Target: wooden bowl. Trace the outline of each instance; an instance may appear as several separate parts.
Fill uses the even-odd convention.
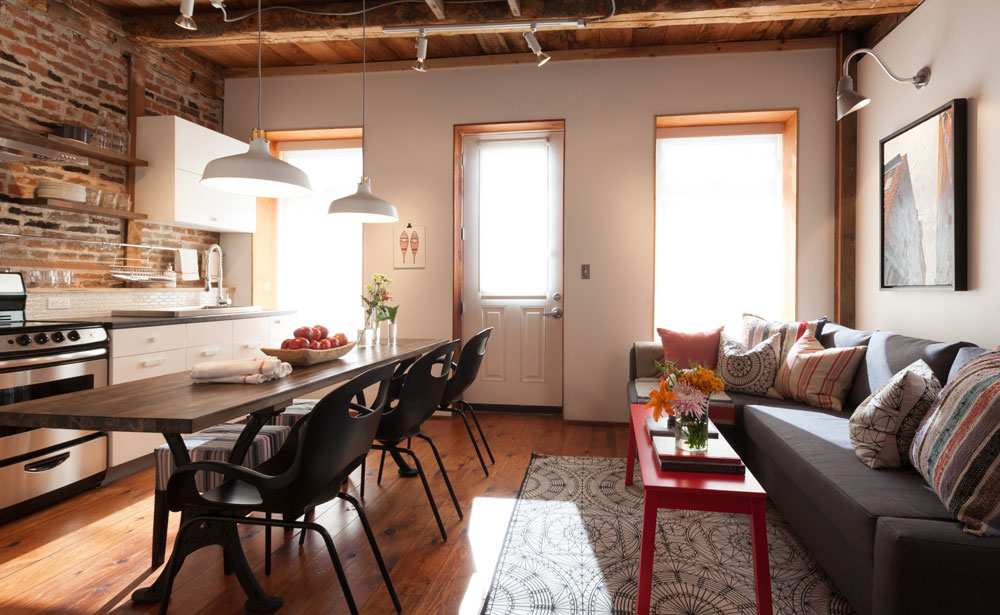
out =
[[[294,366],[306,366],[335,360],[341,358],[352,350],[356,345],[358,341],[350,341],[346,344],[336,348],[324,350],[296,349],[261,348],[261,351],[265,354],[277,358]]]

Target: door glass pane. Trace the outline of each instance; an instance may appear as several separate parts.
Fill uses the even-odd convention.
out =
[[[656,237],[654,311],[654,326],[677,330],[702,330],[725,325],[728,333],[739,336],[742,312],[749,312],[776,319],[781,317],[787,292],[785,272],[786,236],[782,187],[782,138],[780,134],[656,139]]]
[[[480,175],[479,270],[480,291],[483,296],[523,297],[542,297],[547,295],[549,247],[549,192],[548,145],[546,140],[522,140],[518,141],[485,141],[480,144]]]
[[[331,200],[355,193],[361,172],[361,147],[336,149],[292,151],[282,152],[282,158],[304,170],[308,175],[314,192],[311,197],[282,200],[279,205],[277,298],[278,308],[298,310],[295,319],[303,325],[321,324],[335,331],[343,331],[350,337],[361,324],[362,314],[360,295],[362,287],[362,223],[327,214]]]

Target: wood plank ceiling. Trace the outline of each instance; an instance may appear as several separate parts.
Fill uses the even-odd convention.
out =
[[[920,4],[923,0],[618,0],[614,17],[582,27],[539,27],[536,36],[542,48],[556,60],[680,53],[683,46],[702,45],[745,47],[755,41],[776,41],[781,44],[766,48],[793,48],[811,45],[806,40],[827,39],[845,31],[859,33],[864,44],[874,44]],[[382,27],[481,23],[557,19],[594,19],[608,15],[613,3],[609,0],[497,0],[490,2],[460,2],[437,0],[413,0],[368,11],[368,52],[369,70],[394,70],[406,68],[415,59],[415,35],[382,33]],[[194,17],[199,30],[186,32],[173,24],[180,0],[99,0],[125,15],[126,32],[138,42],[155,46],[184,47],[225,68],[230,76],[246,76],[256,64],[256,16],[226,24],[220,11],[210,6],[209,0],[197,0]],[[361,59],[360,16],[318,16],[283,10],[264,12],[263,64],[272,75],[287,72],[353,72]],[[428,66],[448,66],[532,61],[520,28],[503,30],[428,33]],[[305,0],[264,0],[263,5],[287,5],[332,12],[359,11],[361,1],[319,4]],[[226,0],[230,18],[255,10],[255,0]],[[384,3],[380,0],[370,0],[369,8]]]

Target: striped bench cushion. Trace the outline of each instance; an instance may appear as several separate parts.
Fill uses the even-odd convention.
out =
[[[965,532],[976,535],[1000,535],[1000,351],[986,352],[963,366],[945,387],[918,430],[910,451],[910,459],[952,514],[965,525]]]
[[[293,426],[300,418],[310,413],[319,401],[319,399],[309,399],[303,398],[293,400],[292,404],[285,408],[285,410],[275,418],[278,425],[289,427]]]
[[[842,410],[845,397],[867,348],[863,346],[826,349],[811,332],[806,331],[792,346],[785,360],[780,363],[774,387],[783,397],[805,402],[812,406],[838,411]]]
[[[231,452],[245,425],[224,423],[184,437],[184,442],[193,461],[228,461]],[[276,453],[287,438],[290,428],[282,425],[265,425],[257,435],[253,443],[248,450],[242,465],[251,468],[264,462]],[[174,460],[167,445],[163,443],[154,450],[156,490],[165,491],[169,478],[175,469]],[[214,488],[223,482],[223,475],[212,472],[197,472],[196,477],[196,484],[199,491],[204,492]]]

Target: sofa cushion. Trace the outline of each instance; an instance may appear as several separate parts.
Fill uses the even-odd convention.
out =
[[[679,369],[687,369],[692,363],[704,366],[709,369],[715,370],[720,341],[723,326],[715,329],[697,332],[680,332],[658,327],[656,333],[660,336],[663,350],[663,361],[674,362]]]
[[[807,331],[817,337],[821,335],[826,321],[826,317],[811,321],[786,322],[770,321],[755,315],[744,313],[742,321],[742,334],[741,341],[748,348],[752,348],[776,333],[781,333],[781,353],[779,360],[784,361],[793,344]]]
[[[781,338],[780,334],[776,333],[755,346],[749,349],[739,341],[723,333],[722,340],[718,350],[717,370],[727,392],[745,393],[755,395],[767,395],[770,391],[772,397],[779,397],[773,389],[778,367]]]
[[[649,342],[635,342],[631,350],[631,355],[632,363],[630,371],[630,379],[655,377],[659,377],[661,371],[655,366],[655,361],[660,361],[663,356],[663,348],[660,342],[653,341]]]
[[[985,348],[974,346],[967,346],[959,349],[948,376],[948,383],[957,375],[959,370],[972,360],[989,351]]]
[[[981,355],[965,365],[946,386],[917,433],[911,449],[912,462],[956,518],[966,524],[966,532],[977,535],[991,534],[1000,536],[1000,350]]]
[[[950,370],[960,348],[973,345],[965,342],[956,342],[944,343],[918,338],[909,337],[885,331],[877,331],[872,334],[868,347],[867,355],[861,369],[856,374],[845,407],[852,409],[860,405],[863,400],[889,380],[892,376],[917,360],[923,360],[942,384],[947,382]]]
[[[878,517],[952,519],[950,514],[919,474],[911,467],[888,469],[877,471],[857,462],[848,434],[848,416],[831,411],[779,408],[767,401],[768,405],[748,405],[743,407],[743,422],[748,439],[752,441],[754,450],[770,458],[776,466],[786,469],[785,480],[791,483],[796,492],[810,498],[809,507],[822,512],[820,516],[812,515],[807,518],[812,527],[795,527],[800,535],[810,532],[828,533],[835,529],[851,551],[871,566]],[[773,482],[767,485],[768,491],[784,489],[783,482]]]
[[[935,402],[941,389],[941,384],[921,359],[897,374],[870,396],[855,410],[850,419],[850,438],[859,459],[871,468],[900,467],[909,463],[909,449],[921,421]]]
[[[874,332],[853,329],[834,323],[826,323],[822,329],[822,334],[817,337],[825,348],[843,347],[850,347],[867,346]]]
[[[859,365],[866,351],[866,346],[825,349],[811,332],[806,331],[793,345],[784,361],[780,364],[774,387],[783,396],[806,402],[816,407],[837,410],[841,410],[847,393]]]

